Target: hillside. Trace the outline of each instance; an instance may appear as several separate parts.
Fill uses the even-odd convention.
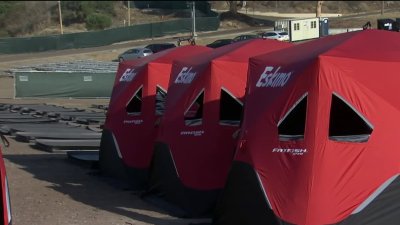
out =
[[[0,1],[0,37],[20,37],[59,34],[60,30],[57,1]],[[324,1],[322,11],[322,13],[332,13],[341,14],[343,17],[332,19],[330,24],[332,28],[339,27],[343,28],[350,27],[361,27],[366,21],[370,20],[373,26],[376,27],[376,18],[395,18],[397,14],[388,14],[392,11],[399,12],[400,2],[394,1],[384,1],[384,8],[385,13],[381,15],[382,1]],[[246,1],[246,5],[242,7],[238,15],[221,16],[221,28],[228,29],[240,28],[258,25],[254,21],[253,17],[269,20],[271,21],[279,19],[276,15],[287,13],[315,13],[316,7],[316,1]],[[73,1],[67,2],[61,1],[63,19],[64,23],[63,29],[64,33],[84,32],[89,30],[85,24],[85,15],[90,13],[103,14],[110,18],[110,23],[107,28],[128,26],[128,7],[125,5],[126,1],[103,1],[95,2],[83,1],[85,7],[79,5],[80,1]],[[131,7],[130,12],[131,25],[135,24],[164,21],[179,18],[190,18],[190,9],[183,10],[165,9],[158,9],[154,8],[142,9]],[[223,11],[229,9],[228,1],[209,1],[212,9]],[[346,16],[359,14],[366,13],[369,15],[361,18],[346,18]],[[257,16],[254,12],[272,13],[276,16]],[[68,10],[65,4],[70,4]]]

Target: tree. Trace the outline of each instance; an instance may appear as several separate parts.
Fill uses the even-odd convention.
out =
[[[229,12],[233,14],[237,14],[237,1],[227,1],[227,2],[229,6]]]
[[[324,1],[317,1],[316,13],[316,17],[321,17],[322,11],[322,5]]]

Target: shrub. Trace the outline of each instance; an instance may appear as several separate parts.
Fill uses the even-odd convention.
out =
[[[66,26],[75,23],[80,23],[85,22],[88,16],[94,13],[106,14],[110,16],[115,16],[114,5],[114,1],[63,1],[61,5],[63,14],[63,21]],[[58,14],[58,11],[53,12]]]
[[[108,16],[103,14],[95,13],[91,13],[93,14],[88,15],[85,21],[87,30],[102,30],[112,25],[112,21],[111,17]]]

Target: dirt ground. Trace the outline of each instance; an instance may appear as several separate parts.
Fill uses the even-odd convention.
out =
[[[97,225],[130,225],[154,224],[161,225],[183,225],[193,221],[174,218],[167,215],[160,210],[144,202],[126,187],[112,180],[108,180],[99,176],[92,169],[75,164],[66,158],[65,154],[46,153],[30,148],[27,144],[14,141],[10,137],[11,147],[3,151],[8,176],[12,206],[13,224],[18,225],[70,225],[74,224]]]

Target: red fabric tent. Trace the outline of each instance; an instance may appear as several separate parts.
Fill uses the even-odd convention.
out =
[[[3,216],[1,220],[1,224],[5,224],[10,225],[12,222],[11,206],[10,197],[8,186],[8,183],[6,174],[6,170],[3,158],[2,151],[2,146],[1,148],[2,143],[0,143],[0,172],[1,192],[1,206]],[[4,140],[6,141],[4,137],[0,137],[0,142]]]
[[[168,90],[167,102],[165,115],[162,120],[155,153],[155,158],[151,172],[149,196],[160,196],[161,200],[169,202],[181,209],[180,216],[194,217],[203,215],[210,211],[214,205],[219,190],[223,188],[228,171],[232,161],[236,140],[231,136],[239,127],[241,116],[243,100],[246,83],[249,57],[291,46],[291,44],[274,40],[253,39],[255,40],[239,42],[216,49],[212,52],[181,60],[175,60]]]
[[[168,85],[173,60],[193,56],[197,54],[212,51],[212,49],[201,46],[184,46],[163,51],[137,60],[125,61],[119,64],[102,137],[100,153],[100,164],[103,172],[122,178],[126,178],[135,187],[142,190],[146,184],[147,174],[147,170],[150,164],[153,150],[153,143],[157,130],[157,120],[163,115],[163,103]]]
[[[400,145],[400,101],[399,97],[400,33],[375,30],[366,30],[331,36],[250,59],[249,80],[246,95],[246,105],[239,144],[226,186],[224,195],[216,211],[214,224],[254,224],[277,224],[318,225],[333,224],[348,225],[394,225],[400,222],[400,153],[398,149]]]

